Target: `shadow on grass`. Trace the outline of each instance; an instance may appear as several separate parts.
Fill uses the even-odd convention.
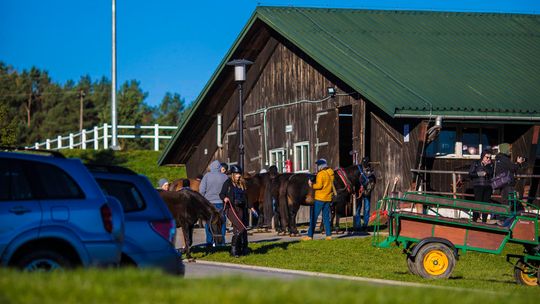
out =
[[[299,241],[291,241],[289,242],[284,242],[268,244],[263,245],[260,247],[251,251],[252,254],[265,254],[269,252],[270,250],[275,249],[280,249],[287,250],[288,246],[295,243],[299,243]],[[263,241],[267,243],[267,240]]]
[[[196,259],[196,255],[203,255],[198,257],[204,257],[212,254],[221,253],[230,253],[230,245],[222,246],[210,247],[202,245],[198,245],[200,246],[195,246],[191,247],[191,253]],[[265,244],[255,249],[250,246],[250,254],[267,254],[270,250],[278,248],[286,251],[289,245],[295,243],[299,243],[299,241],[291,241],[289,242],[284,242],[268,244]],[[252,242],[248,242],[251,244],[258,243],[265,243],[272,242],[279,239],[278,237],[274,240],[264,240]]]

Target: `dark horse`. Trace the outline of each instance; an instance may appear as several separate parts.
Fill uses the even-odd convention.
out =
[[[275,180],[279,185],[279,200],[278,200],[280,216],[283,230],[288,230],[291,236],[299,236],[296,226],[296,215],[301,205],[309,206],[313,206],[314,197],[314,193],[312,188],[308,186],[308,179],[314,180],[315,176],[311,174],[301,173],[296,174],[287,173],[279,175]],[[361,188],[362,182],[366,183],[366,176],[361,176],[365,168],[360,165],[354,165],[346,168],[337,168],[334,177],[334,186],[336,190],[336,194],[333,198],[332,203],[332,213],[335,217],[337,222],[337,227],[339,227],[339,215],[352,215],[351,195],[357,194]]]
[[[331,225],[333,226],[335,220],[336,229],[339,229],[340,216],[351,216],[353,213],[351,199],[353,195],[359,196],[361,191],[371,191],[372,188],[375,182],[373,175],[369,174],[367,168],[359,164],[360,165],[354,165],[344,168],[339,168],[335,169],[334,182],[334,186],[336,190],[336,194],[333,198],[332,203],[332,216]],[[357,203],[361,203],[359,200]]]
[[[291,236],[299,236],[299,235],[296,225],[296,216],[301,204],[302,205],[313,206],[314,199],[313,190],[308,184],[308,180],[313,180],[314,175],[305,173],[297,173],[293,174],[289,173],[285,173],[278,176],[275,180],[276,185],[279,185],[279,194],[278,205],[281,227],[282,232],[288,231]]]
[[[274,191],[276,198],[278,192],[273,187],[273,180],[278,175],[276,171],[270,170],[269,172],[256,174],[252,176],[245,177],[246,181],[247,191],[248,208],[253,208],[257,210],[259,214],[257,225],[260,228],[267,228],[271,226],[271,221],[274,211],[272,201],[273,200],[272,191]]]
[[[222,216],[218,210],[205,198],[197,192],[187,189],[183,189],[179,191],[159,191],[160,196],[166,203],[176,222],[177,228],[182,228],[182,231],[185,247],[186,258],[190,258],[190,248],[192,241],[193,225],[199,220],[205,220],[209,225],[216,243],[221,243],[221,232],[222,220]]]

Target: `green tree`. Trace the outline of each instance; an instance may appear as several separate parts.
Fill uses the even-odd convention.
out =
[[[8,116],[8,109],[6,105],[0,103],[0,145],[7,146],[15,146],[17,143],[17,129],[16,120],[10,120]]]
[[[179,125],[184,112],[185,104],[185,100],[178,95],[180,94],[167,92],[161,102],[158,108],[157,115],[157,121],[160,125],[164,125],[177,126]]]

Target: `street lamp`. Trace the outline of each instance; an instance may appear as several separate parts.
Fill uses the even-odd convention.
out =
[[[239,158],[238,163],[242,170],[245,170],[244,165],[244,151],[243,128],[243,121],[244,117],[243,112],[243,84],[246,79],[246,66],[253,64],[251,61],[243,59],[238,59],[230,61],[227,65],[234,66],[235,76],[235,81],[237,82],[239,94],[239,148]]]

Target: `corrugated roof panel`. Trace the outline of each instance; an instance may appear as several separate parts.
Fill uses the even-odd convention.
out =
[[[324,9],[278,8],[261,7],[257,10],[261,17],[326,68],[363,94],[392,116],[396,108],[411,109],[434,108],[477,109],[482,111],[520,113],[522,108],[532,109],[533,113],[540,113],[540,94],[535,88],[540,79],[540,35],[539,16],[527,15],[394,11],[380,11]]]

